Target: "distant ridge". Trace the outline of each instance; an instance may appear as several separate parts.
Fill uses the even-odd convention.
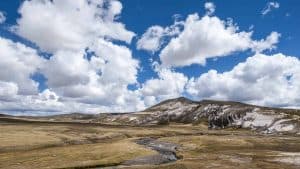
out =
[[[292,109],[286,109],[266,107],[252,105],[233,101],[222,101],[210,100],[194,101],[184,97],[180,97],[163,101],[142,111],[129,113],[111,113],[89,114],[75,113],[42,117],[17,117],[2,115],[3,118],[15,118],[23,120],[27,120],[55,122],[65,122],[94,123],[114,125],[128,125],[133,126],[156,125],[166,125],[170,123],[193,124],[193,125],[202,124],[207,125],[207,127],[212,129],[233,128],[241,128],[250,129],[258,132],[275,134],[279,133],[300,135],[300,110]]]

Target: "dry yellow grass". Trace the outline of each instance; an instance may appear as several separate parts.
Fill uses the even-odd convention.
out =
[[[109,143],[102,143],[79,145],[75,145],[60,147],[47,148],[27,151],[18,152],[0,153],[0,168],[11,169],[21,169],[42,168],[69,168],[76,167],[99,166],[106,166],[115,165],[127,160],[140,156],[144,155],[148,155],[157,153],[153,151],[145,148],[127,140],[117,141],[119,142]]]
[[[299,156],[285,156],[294,159],[300,159],[300,137],[278,136],[270,136],[248,135],[228,135],[224,136],[208,135],[204,135],[200,136],[181,136],[160,138],[160,140],[176,143],[181,145],[178,154],[184,158],[175,164],[181,164],[188,168],[226,168],[230,169],[234,168],[245,169],[251,168],[255,169],[259,169],[263,168],[268,169],[298,169],[300,166],[292,163],[282,163],[275,159],[282,154],[289,152],[294,152],[291,154],[299,154]]]
[[[155,153],[155,152],[138,145],[131,141],[125,134],[132,133],[134,136],[135,130],[131,131],[119,128],[119,129],[77,125],[44,125],[22,124],[10,125],[0,125],[0,168],[7,169],[18,169],[22,168],[26,169],[37,168],[63,168],[83,166],[99,166],[114,165],[136,157]],[[136,134],[142,134],[141,130],[136,130],[141,132]]]
[[[69,168],[95,166],[110,166],[117,165],[125,161],[139,157],[158,153],[137,144],[132,140],[143,137],[155,137],[160,140],[175,143],[180,145],[177,154],[183,158],[173,163],[158,165],[123,166],[119,168],[136,169],[156,169],[161,168],[188,169],[209,168],[220,169],[233,168],[246,169],[250,168],[255,169],[296,169],[300,166],[274,160],[281,157],[286,152],[300,152],[300,138],[289,136],[262,136],[247,130],[235,130],[231,129],[223,130],[207,130],[207,126],[197,125],[199,126],[176,124],[172,124],[168,126],[144,127],[109,126],[98,126],[90,124],[65,124],[39,123],[35,124],[27,123],[9,123],[0,125],[0,168],[6,169],[57,168]]]

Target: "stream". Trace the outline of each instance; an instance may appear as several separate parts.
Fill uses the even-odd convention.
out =
[[[139,144],[158,152],[158,154],[154,155],[145,156],[139,157],[129,160],[126,161],[119,165],[111,167],[105,167],[105,169],[113,169],[122,168],[122,166],[144,165],[156,165],[173,162],[179,159],[180,158],[176,155],[176,151],[179,146],[179,145],[172,143],[167,142],[159,141],[157,139],[149,137],[145,137],[147,138],[142,138],[135,140],[135,143]]]
[[[129,160],[123,163],[123,165],[137,165],[150,164],[154,165],[166,163],[171,162],[178,160],[178,158],[176,154],[176,150],[179,146],[175,144],[172,143],[159,141],[153,138],[148,137],[146,138],[141,138],[135,141],[137,144],[142,145],[158,152],[160,154],[134,158],[136,159]]]

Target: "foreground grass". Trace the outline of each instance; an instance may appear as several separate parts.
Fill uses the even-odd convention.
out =
[[[125,166],[119,166],[116,168],[133,169],[156,169],[160,168],[181,169],[194,169],[200,168],[229,169],[233,168],[246,169],[250,168],[255,169],[295,169],[300,168],[300,164],[296,162],[300,160],[300,137],[290,136],[272,136],[260,135],[248,130],[236,130],[232,129],[220,130],[207,130],[207,126],[197,125],[197,126],[177,124],[172,124],[168,126],[141,127],[111,126],[99,126],[91,124],[84,124],[26,123],[1,123],[0,119],[0,168],[6,169],[57,168],[78,168],[115,166],[134,158],[156,154],[156,152],[134,143],[135,139],[143,137],[152,137],[157,138],[162,141],[175,143],[181,146],[176,154],[182,158],[176,162],[159,165]]]
[[[11,169],[52,168],[83,168],[97,166],[112,166],[117,165],[127,160],[133,159],[137,157],[158,154],[156,152],[136,144],[133,140],[140,137],[148,137],[146,136],[156,137],[173,136],[179,134],[189,134],[196,131],[184,129],[192,126],[173,126],[173,130],[166,126],[160,127],[110,127],[97,126],[88,124],[60,124],[44,123],[40,124],[22,123],[2,123],[0,126],[0,168],[7,169]]]
[[[133,143],[128,140],[123,140],[112,143],[102,143],[79,145],[75,145],[69,146],[48,148],[28,151],[4,153],[0,154],[0,168],[13,169],[17,169],[22,168],[26,169],[35,168],[74,168],[78,167],[99,166],[108,166],[120,164],[122,162],[139,156],[155,154],[155,152],[137,145]]]
[[[300,167],[299,164],[295,164],[293,160],[300,160],[300,138],[298,137],[277,136],[241,135],[214,136],[210,135],[202,135],[204,136],[167,137],[160,140],[176,143],[182,145],[178,153],[184,158],[176,164],[183,165],[188,168],[233,168],[246,169],[251,168],[282,169],[282,168],[289,169],[295,169]],[[291,159],[282,163],[281,159]]]

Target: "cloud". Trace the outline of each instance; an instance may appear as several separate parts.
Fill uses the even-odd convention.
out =
[[[0,100],[10,100],[15,96],[17,95],[18,91],[18,87],[16,83],[10,82],[6,82],[0,81]]]
[[[268,2],[265,7],[261,12],[261,13],[263,16],[266,15],[270,12],[272,11],[270,10],[277,9],[281,6],[280,5],[279,3],[274,1],[275,2]]]
[[[88,60],[84,59],[84,53],[75,52],[67,51],[61,51],[56,53],[46,62],[48,63],[44,65],[42,69],[43,74],[48,78],[47,83],[49,87],[54,88],[60,87],[63,86],[70,86],[78,84],[84,84],[88,83],[89,77],[88,78],[89,68],[89,64]]]
[[[128,97],[125,104],[120,104],[112,106],[108,106],[100,104],[90,104],[79,102],[61,97],[57,94],[49,89],[47,89],[37,95],[15,95],[10,99],[7,94],[3,100],[0,92],[0,111],[13,115],[37,115],[41,116],[57,114],[66,113],[78,112],[83,113],[90,113],[113,112],[122,112],[126,111],[135,110],[138,108],[140,109],[142,108],[137,106],[143,106],[143,103],[137,102],[136,98],[140,97],[135,97],[132,99]],[[5,89],[9,87],[3,88]]]
[[[188,78],[183,74],[170,69],[160,68],[156,68],[156,70],[158,74],[158,78],[148,80],[142,85],[141,89],[139,89],[141,93],[144,98],[146,106],[150,106],[160,101],[181,96],[184,93],[186,82],[187,84]]]
[[[182,32],[176,37],[172,38],[165,48],[163,48],[160,54],[160,58],[164,66],[187,66],[192,64],[196,64],[205,65],[206,59],[211,58],[221,57],[229,55],[235,52],[244,51],[250,49],[256,52],[261,52],[268,49],[270,50],[276,47],[274,46],[278,41],[280,34],[276,32],[272,32],[267,38],[257,41],[251,38],[253,32],[239,31],[238,26],[232,23],[232,20],[224,21],[215,16],[211,17],[207,15],[201,18],[200,18],[198,14],[193,14],[188,16],[184,24],[184,28]]]
[[[9,82],[13,83],[17,86],[18,90],[18,94],[23,95],[29,95],[38,93],[37,86],[38,88],[38,84],[30,78],[36,72],[37,72],[40,67],[44,61],[41,57],[38,56],[37,51],[20,43],[14,42],[8,39],[2,38],[0,36],[0,65],[1,69],[0,74],[0,81],[5,82]]]
[[[219,73],[215,70],[211,70],[197,78],[190,79],[187,85],[187,92],[196,99],[202,99],[204,98],[209,99],[232,100],[267,106],[285,107],[296,106],[300,106],[299,102],[300,98],[298,94],[300,91],[300,61],[298,58],[284,55],[279,53],[271,56],[261,54],[257,54],[249,58],[244,62],[238,64],[230,71]]]
[[[43,50],[52,53],[61,50],[76,50],[74,51],[85,49],[93,43],[95,39],[102,38],[106,38],[124,41],[130,43],[132,38],[135,34],[133,32],[126,30],[125,25],[116,21],[122,9],[122,4],[118,1],[113,0],[109,1],[105,0],[101,1],[91,0],[93,1],[81,0],[82,1],[66,0],[63,1],[59,0],[30,0],[32,1],[25,0],[19,9],[19,14],[22,16],[17,20],[17,24],[14,28],[16,33],[29,40],[35,43]]]
[[[269,36],[265,37],[267,38],[259,41],[252,41],[251,47],[253,51],[257,52],[261,52],[267,49],[270,50],[275,49],[276,47],[275,43],[276,45],[279,41],[280,36],[281,38],[281,34],[277,32],[271,32]]]
[[[16,95],[10,100],[1,100],[0,104],[0,108],[1,112],[5,112],[14,115],[38,115],[40,116],[57,114],[74,112],[91,113],[100,112],[105,110],[105,107],[103,107],[96,105],[85,104],[76,102],[63,100],[54,92],[48,89],[47,89],[42,92],[36,95],[26,95],[28,96],[20,95]]]
[[[133,58],[131,50],[126,46],[115,43],[117,41],[122,41],[129,44],[135,33],[127,30],[124,24],[117,21],[122,9],[122,4],[118,1],[113,0],[111,1],[106,0],[102,1],[95,0],[89,1],[85,0],[79,1],[68,0],[64,1],[56,0],[33,0],[29,1],[24,1],[19,9],[20,17],[13,29],[17,34],[33,42],[42,50],[50,54],[50,59],[44,59],[38,55],[36,50],[25,46],[25,45],[1,38],[0,45],[1,56],[0,65],[5,70],[0,72],[0,97],[11,97],[10,101],[0,101],[0,111],[11,111],[11,113],[23,112],[33,114],[38,114],[76,112],[83,112],[96,113],[108,111],[130,111],[145,108],[144,103],[138,91],[132,91],[128,89],[128,85],[137,83],[137,75],[139,67],[139,62]],[[41,92],[38,91],[38,83],[30,78],[36,73],[42,74],[46,80],[46,84],[48,88]]]
[[[57,96],[49,93],[49,89],[48,89],[41,93],[39,93],[38,88],[38,83],[31,79],[32,75],[39,71],[46,61],[38,55],[36,50],[26,46],[23,44],[7,39],[0,37],[0,65],[1,69],[0,74],[0,111],[5,112],[20,112],[26,112],[29,114],[33,112],[42,111],[43,113],[41,115],[55,111],[64,111],[62,108],[63,103],[59,103]],[[58,109],[58,104],[60,106]]]
[[[205,3],[207,14],[201,18],[196,14],[189,15],[185,21],[178,21],[177,17],[172,25],[163,27],[156,25],[148,28],[137,42],[137,48],[154,53],[160,51],[161,66],[154,62],[154,70],[157,74],[157,78],[148,79],[142,84],[138,83],[139,61],[133,57],[132,51],[125,43],[129,44],[135,35],[132,31],[126,29],[125,25],[118,20],[122,10],[122,4],[115,0],[84,0],[80,1],[66,0],[25,0],[19,9],[20,17],[13,29],[20,36],[36,44],[39,49],[34,49],[23,44],[4,38],[0,37],[0,111],[18,115],[48,115],[60,113],[81,112],[85,113],[118,112],[141,110],[162,100],[176,97],[187,94],[196,99],[209,98],[235,100],[264,105],[287,106],[298,105],[300,98],[294,93],[299,93],[300,69],[300,62],[297,58],[278,54],[271,56],[259,54],[265,50],[275,49],[281,34],[272,31],[266,38],[259,40],[252,40],[252,32],[239,31],[239,27],[230,20],[224,21],[213,15],[215,8],[214,4]],[[176,71],[173,67],[195,64],[205,64],[206,59],[226,56],[232,53],[249,50],[258,53],[237,65],[230,71],[222,73],[212,70],[197,77],[189,79],[185,74]],[[37,73],[44,76],[47,88],[42,91],[38,91],[39,83],[31,78]],[[47,60],[38,54],[39,50],[48,52],[50,56]],[[128,85],[136,85],[138,89],[130,90]]]
[[[210,2],[206,2],[204,5],[204,7],[206,10],[206,15],[210,15],[214,14],[216,7],[214,4],[215,3]]]
[[[175,23],[173,25],[165,27],[165,28],[162,27],[157,25],[149,27],[147,30],[138,41],[137,44],[137,49],[142,50],[140,49],[144,50],[149,51],[153,53],[160,50],[166,38],[173,37],[179,34],[182,27],[183,22],[175,21]]]
[[[135,84],[137,81],[138,61],[132,58],[132,53],[127,47],[116,45],[111,42],[108,42],[104,40],[98,40],[94,46],[90,46],[90,49],[95,53],[88,61],[86,58],[84,53],[61,52],[57,53],[49,60],[48,64],[43,67],[42,71],[48,79],[47,83],[50,88],[60,95],[75,100],[79,102],[109,106],[115,106],[118,102],[124,104],[126,103],[127,95],[130,93],[126,87],[130,84]]]
[[[4,13],[5,12],[0,11],[0,24],[4,23],[6,21],[6,17]]]
[[[138,41],[137,44],[137,49],[142,49],[153,52],[157,51],[161,48],[162,42],[162,40],[161,40],[164,35],[164,29],[160,26],[153,26],[147,29],[147,30]]]

